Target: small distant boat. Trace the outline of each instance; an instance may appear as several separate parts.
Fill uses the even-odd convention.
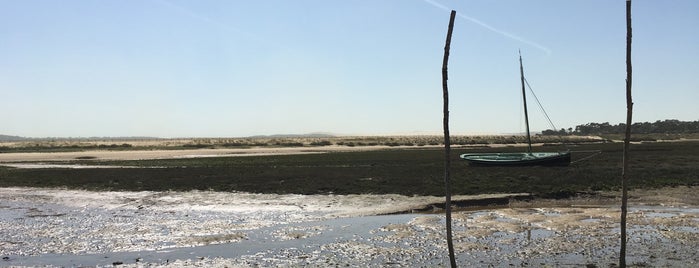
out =
[[[503,153],[466,153],[459,156],[473,165],[496,166],[565,166],[570,165],[571,159],[570,151],[554,152],[532,152],[531,139],[529,127],[524,75],[521,52],[519,56],[523,100],[528,148],[527,152]]]

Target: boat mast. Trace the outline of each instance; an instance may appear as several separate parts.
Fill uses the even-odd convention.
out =
[[[532,150],[531,145],[531,139],[529,125],[528,118],[527,103],[526,98],[525,83],[523,69],[522,59],[521,55],[521,51],[518,50],[519,54],[520,70],[521,75],[522,93],[524,109],[525,121],[528,146],[528,150],[527,152],[531,154]]]

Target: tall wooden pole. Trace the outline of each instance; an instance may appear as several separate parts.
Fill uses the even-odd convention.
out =
[[[450,165],[451,161],[450,156],[450,145],[449,122],[448,95],[448,85],[447,87],[448,73],[447,69],[451,39],[456,12],[457,11],[451,10],[449,25],[444,50],[444,54],[442,70],[443,100],[444,101],[443,110],[444,143],[445,149],[445,168],[444,172],[445,176],[445,187],[446,197],[445,206],[446,220],[447,242],[451,267],[456,267],[456,263],[452,239],[452,228],[451,205],[450,173]]]
[[[623,151],[622,189],[621,221],[620,222],[621,242],[619,264],[620,267],[626,267],[626,246],[627,242],[626,225],[628,193],[627,189],[629,166],[629,157],[632,117],[633,106],[632,97],[632,75],[631,52],[632,33],[631,20],[631,0],[626,0],[626,21],[627,27],[626,50],[626,66],[627,70],[626,85],[626,104],[627,108],[625,136]]]

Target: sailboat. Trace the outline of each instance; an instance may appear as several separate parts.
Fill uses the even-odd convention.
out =
[[[571,161],[571,156],[570,151],[554,152],[532,152],[531,137],[529,127],[524,75],[521,52],[519,58],[521,78],[522,88],[522,92],[526,129],[528,147],[526,152],[494,153],[473,153],[461,154],[459,157],[469,162],[472,165],[499,166],[556,166],[554,165],[564,166],[569,165]]]

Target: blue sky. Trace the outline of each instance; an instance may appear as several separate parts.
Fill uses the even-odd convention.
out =
[[[593,122],[625,122],[625,0],[455,1],[451,0],[263,1],[189,1],[180,0],[66,1],[0,0],[0,134],[40,137],[139,136],[180,137],[233,137],[263,134],[322,132],[349,134],[441,133],[442,127],[441,64],[450,8],[459,14],[454,30],[449,67],[451,133],[512,133],[524,131],[517,51],[522,50],[526,77],[558,128]],[[699,0],[638,0],[633,2],[634,121],[652,121],[666,119],[699,120]],[[549,126],[530,100],[531,129],[543,130]]]

